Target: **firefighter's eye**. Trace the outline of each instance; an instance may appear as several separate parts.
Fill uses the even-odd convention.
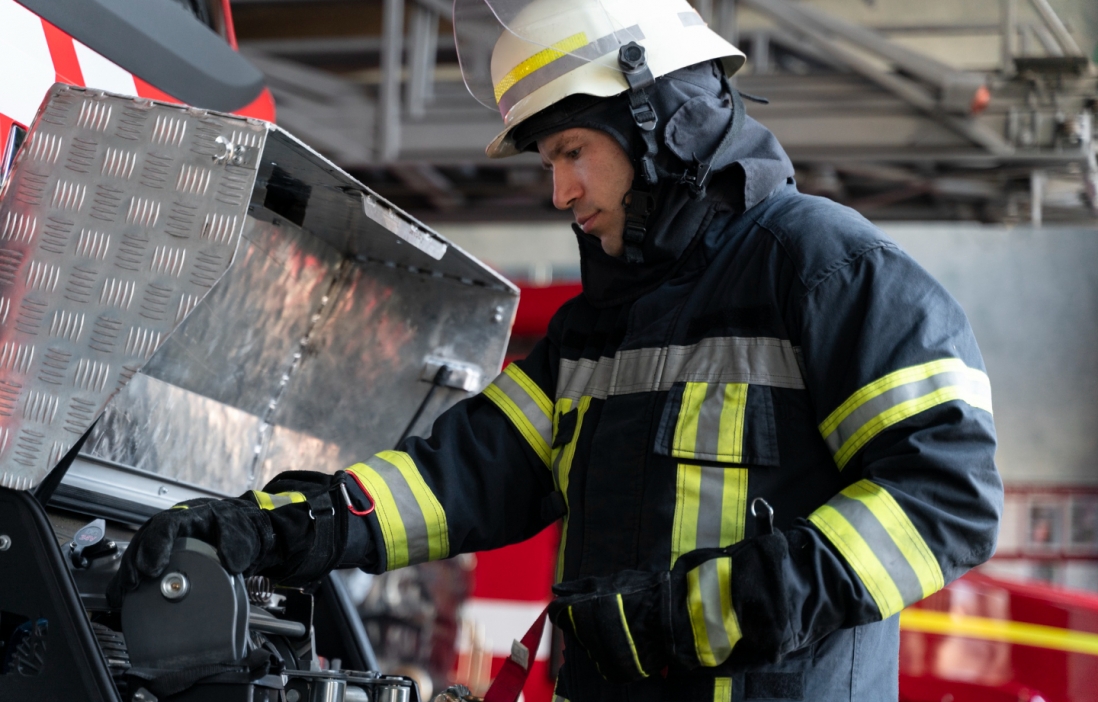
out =
[[[578,158],[580,153],[580,148],[578,147],[574,149],[567,152],[566,156],[570,159],[574,160]]]

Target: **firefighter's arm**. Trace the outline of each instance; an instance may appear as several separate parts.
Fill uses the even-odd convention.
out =
[[[553,491],[547,459],[552,427],[547,389],[552,387],[556,352],[543,340],[527,360],[511,365],[482,393],[454,406],[438,418],[429,439],[409,438],[395,451],[385,451],[333,475],[310,471],[292,471],[278,475],[265,488],[232,499],[195,501],[155,515],[135,536],[108,591],[115,606],[145,578],[156,577],[164,570],[177,537],[191,536],[214,544],[228,572],[267,575],[282,583],[307,583],[338,567],[361,567],[376,572],[471,551],[493,548],[524,539],[547,525],[556,516],[541,510],[542,500]]]
[[[840,627],[849,627],[886,619],[935,592],[993,554],[1002,506],[1002,485],[994,463],[995,439],[989,382],[972,332],[960,306],[930,275],[896,247],[883,244],[839,268],[805,293],[801,323],[806,382],[819,419],[819,429],[834,463],[819,469],[838,471],[846,487],[787,532],[790,553],[783,570],[790,629],[786,647],[798,648]]]
[[[542,505],[553,489],[548,457],[552,438],[552,394],[555,383],[556,352],[548,340],[541,341],[527,359],[510,364],[481,394],[460,403],[438,417],[428,438],[409,437],[397,450],[381,452],[348,468],[345,483],[357,514],[352,517],[348,532],[348,547],[340,563],[378,572],[467,552],[495,548],[525,539],[544,528],[556,516],[545,512]]]

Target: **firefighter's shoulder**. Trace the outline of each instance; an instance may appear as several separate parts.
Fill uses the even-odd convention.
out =
[[[855,210],[827,198],[793,192],[776,197],[756,218],[756,223],[774,237],[784,255],[788,256],[801,281],[810,288],[837,270],[854,262],[871,252],[881,250],[900,251],[899,246],[880,229]]]

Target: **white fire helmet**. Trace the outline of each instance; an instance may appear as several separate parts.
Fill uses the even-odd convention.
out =
[[[618,61],[618,48],[634,41],[645,47],[648,67],[655,78],[703,61],[720,59],[729,77],[744,64],[745,54],[711,30],[686,0],[454,0],[454,35],[463,77],[471,94],[485,106],[500,110],[505,129],[486,147],[488,157],[499,158],[519,153],[510,137],[513,129],[531,116],[573,94],[612,97],[630,89]]]

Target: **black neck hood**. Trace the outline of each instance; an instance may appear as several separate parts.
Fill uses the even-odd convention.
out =
[[[668,177],[662,178],[656,190],[656,209],[648,220],[647,232],[643,246],[644,263],[631,264],[605,253],[598,238],[585,233],[574,224],[580,251],[583,294],[595,307],[608,307],[633,300],[658,286],[675,273],[718,212],[744,212],[763,200],[774,190],[793,176],[793,166],[773,134],[750,116],[723,164],[713,164],[717,172],[702,199],[693,201],[686,186]],[[721,124],[714,137],[718,140],[725,124]]]
[[[660,78],[645,91],[658,119],[656,166],[660,177],[652,192],[656,206],[646,220],[641,264],[605,254],[598,239],[573,226],[579,241],[584,296],[595,306],[606,307],[629,301],[652,289],[672,275],[717,211],[743,212],[764,199],[773,189],[794,175],[792,165],[772,133],[748,116],[735,139],[720,148],[723,137],[730,131],[737,102],[718,62],[706,62],[675,71]],[[576,94],[540,112],[515,129],[514,138],[519,149],[534,150],[539,138],[574,127],[596,128],[612,136],[636,162],[644,147],[629,108],[628,97],[623,93],[610,99]],[[681,177],[698,160],[709,164],[714,174],[701,198],[695,199]]]

